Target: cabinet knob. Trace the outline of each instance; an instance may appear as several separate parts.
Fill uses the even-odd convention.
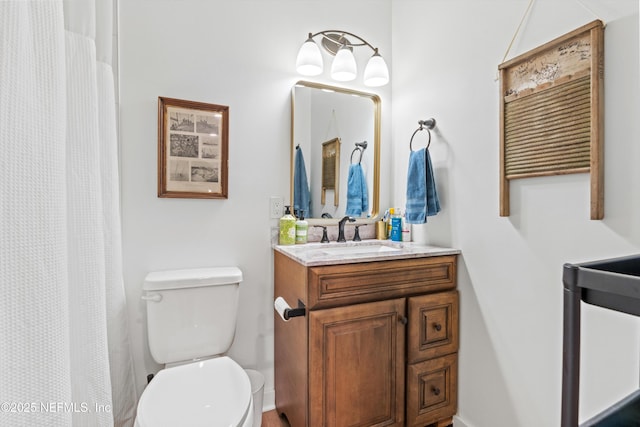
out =
[[[408,322],[408,320],[406,316],[400,316],[399,319],[398,319],[401,324],[406,325]]]
[[[441,390],[437,387],[433,387],[432,390],[433,394],[436,396],[438,396],[440,394]]]
[[[442,327],[440,323],[435,323],[434,325],[434,329],[437,331],[441,331]]]

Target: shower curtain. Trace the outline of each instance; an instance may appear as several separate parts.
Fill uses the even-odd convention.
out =
[[[116,119],[116,103],[112,62],[112,43],[115,33],[113,0],[1,0],[0,5],[0,416],[1,426],[131,426],[135,415],[136,399],[122,276]]]

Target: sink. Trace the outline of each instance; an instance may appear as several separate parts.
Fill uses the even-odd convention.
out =
[[[388,252],[394,252],[399,251],[402,249],[385,245],[375,244],[371,245],[365,245],[345,246],[326,248],[321,249],[320,251],[328,255],[355,255],[374,254],[378,254]]]

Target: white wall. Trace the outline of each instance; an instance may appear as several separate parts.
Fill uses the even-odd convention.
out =
[[[638,253],[640,243],[640,171],[638,65],[638,2],[634,0],[611,2],[603,0],[540,0],[536,3],[508,59],[596,19],[581,3],[606,21],[605,42],[605,220],[589,221],[589,182],[587,174],[521,180],[511,183],[511,217],[499,217],[498,109],[499,101],[497,69],[529,1],[525,0],[393,0],[393,105],[394,183],[395,204],[403,205],[409,139],[419,120],[434,117],[438,121],[431,148],[443,211],[429,222],[429,233],[433,243],[460,248],[461,334],[459,386],[459,419],[469,427],[526,427],[557,426],[560,422],[562,343],[562,264]],[[583,350],[580,419],[589,417],[638,387],[638,319],[593,307],[583,307]]]
[[[243,270],[238,327],[230,355],[242,365],[260,370],[266,375],[265,406],[273,405],[273,283],[271,231],[278,221],[269,219],[269,195],[282,195],[289,203],[290,133],[290,95],[293,84],[301,78],[294,71],[296,53],[308,33],[337,28],[358,34],[379,47],[382,54],[390,51],[390,2],[385,0],[315,1],[211,0],[140,0],[119,2],[120,118],[124,263],[137,384],[140,393],[146,383],[146,374],[159,370],[147,351],[145,309],[140,300],[142,280],[147,272],[155,270],[208,266],[237,265]],[[228,105],[230,109],[229,158],[229,199],[223,200],[160,199],[156,197],[157,163],[157,96]],[[390,126],[383,127],[384,159],[381,172],[389,176]],[[382,98],[384,123],[390,123],[390,87],[376,91]],[[382,183],[382,205],[388,204],[389,184]],[[336,85],[325,75],[310,80]],[[370,91],[357,81],[350,88]],[[368,56],[356,54],[363,68]]]

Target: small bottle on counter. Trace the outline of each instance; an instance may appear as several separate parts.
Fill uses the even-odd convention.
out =
[[[279,223],[279,245],[291,245],[295,244],[296,236],[296,221],[295,217],[291,213],[290,206],[285,206],[285,214],[280,218]]]
[[[398,242],[402,241],[402,218],[400,214],[400,208],[394,208],[392,212],[391,219],[391,232],[390,236],[392,241]]]
[[[405,242],[411,242],[412,240],[412,226],[406,221],[405,214],[404,216],[403,214],[401,223],[402,235],[402,241]]]
[[[302,244],[307,243],[308,237],[308,222],[304,219],[304,215],[302,211],[298,211],[298,219],[295,224],[296,235],[295,240],[295,244]]]
[[[393,217],[395,208],[389,208],[386,214],[385,213],[387,228],[386,233],[387,239],[391,239],[392,223],[391,218]]]
[[[388,238],[387,235],[387,225],[386,221],[382,220],[376,222],[376,239],[381,240],[385,240]]]

